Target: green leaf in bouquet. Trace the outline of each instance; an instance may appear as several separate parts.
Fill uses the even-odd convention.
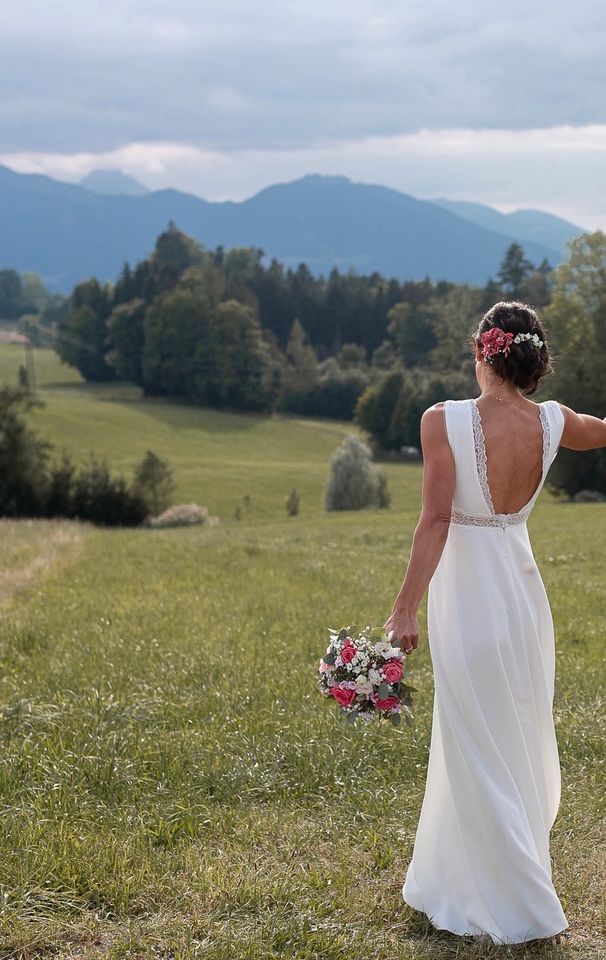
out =
[[[330,650],[322,658],[324,662],[328,665],[334,665],[336,658],[336,654],[334,650]]]
[[[379,699],[385,699],[393,693],[393,687],[384,681],[380,685],[377,691],[377,695]]]
[[[413,692],[418,692],[416,687],[415,689],[415,687],[404,682],[402,682],[401,685],[402,689],[406,691]]]
[[[396,726],[396,727],[400,725],[401,721],[401,719],[400,714],[395,713],[391,713],[389,718],[392,725]]]
[[[350,712],[345,721],[347,725],[348,724],[353,724],[357,718],[359,711],[358,709],[354,709],[354,710]]]

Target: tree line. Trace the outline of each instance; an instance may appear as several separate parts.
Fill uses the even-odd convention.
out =
[[[484,311],[499,299],[521,299],[538,309],[545,321],[553,349],[556,375],[542,389],[573,407],[603,416],[606,404],[602,373],[606,326],[606,236],[599,231],[571,241],[569,260],[554,270],[545,262],[535,267],[517,243],[510,246],[496,276],[482,288],[444,282],[392,280],[375,273],[367,276],[333,270],[327,277],[314,277],[304,264],[289,270],[274,260],[264,266],[262,250],[250,248],[206,250],[171,224],[158,238],[151,255],[132,267],[126,263],[115,284],[100,284],[94,277],[77,285],[64,303],[46,302],[40,314],[44,323],[54,323],[57,350],[64,361],[77,367],[88,381],[119,379],[139,384],[146,394],[231,409],[265,411],[279,410],[307,415],[354,419],[368,434],[375,453],[398,452],[405,446],[418,446],[420,415],[434,401],[473,395],[476,387],[467,338]],[[553,482],[570,494],[586,486],[606,491],[606,458],[600,450],[581,458],[562,450],[551,473]],[[7,287],[16,290],[13,277]]]
[[[351,420],[361,394],[391,371],[423,371],[424,390],[430,377],[455,373],[451,386],[464,389],[465,376],[457,375],[465,357],[463,345],[470,318],[504,295],[526,295],[541,303],[549,302],[549,265],[532,266],[516,244],[512,244],[497,276],[483,290],[446,282],[402,282],[375,274],[364,276],[332,270],[328,277],[314,277],[305,264],[288,270],[275,260],[264,266],[262,251],[253,247],[208,251],[171,224],[158,238],[151,256],[132,267],[126,263],[115,285],[101,284],[93,277],[76,286],[57,325],[57,349],[62,359],[77,368],[88,381],[102,381],[116,378],[140,385],[146,394],[231,409],[265,411],[276,410]]]

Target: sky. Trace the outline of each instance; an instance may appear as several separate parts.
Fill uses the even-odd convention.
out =
[[[0,162],[22,172],[39,172],[74,182],[95,168],[119,168],[153,189],[173,187],[210,199],[244,199],[271,183],[288,181],[309,173],[343,174],[357,181],[383,184],[423,198],[446,197],[484,202],[505,211],[530,206],[559,214],[587,229],[606,228],[606,7],[601,0],[482,0],[257,0],[52,0],[7,0],[0,35]]]

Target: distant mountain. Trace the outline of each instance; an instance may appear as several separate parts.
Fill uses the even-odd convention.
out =
[[[506,214],[500,212],[491,207],[477,203],[439,198],[431,201],[479,226],[507,235],[525,247],[527,243],[538,243],[559,251],[559,259],[565,259],[567,255],[567,242],[583,233],[584,229],[566,220],[540,210],[522,209]]]
[[[98,169],[92,171],[80,181],[80,186],[95,193],[103,195],[119,195],[142,196],[150,192],[145,186],[133,178],[116,169]]]
[[[291,267],[305,261],[315,273],[353,268],[360,273],[378,272],[399,279],[439,279],[483,285],[497,271],[513,234],[478,225],[436,203],[420,200],[386,187],[352,182],[345,177],[310,175],[289,183],[270,186],[243,202],[211,202],[174,190],[151,191],[141,196],[96,194],[83,186],[59,182],[40,175],[20,174],[0,165],[0,266],[38,272],[51,289],[69,291],[75,283],[93,274],[103,281],[115,280],[125,260],[134,262],[150,254],[157,236],[170,220],[210,249],[219,246],[254,246]],[[525,240],[525,253],[535,264],[546,258],[554,265],[561,260],[560,247]]]

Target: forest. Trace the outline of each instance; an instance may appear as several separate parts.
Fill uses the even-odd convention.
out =
[[[368,434],[376,455],[400,455],[403,449],[419,446],[419,421],[424,408],[443,399],[470,396],[476,388],[468,338],[484,311],[498,300],[520,299],[533,305],[545,320],[553,349],[555,373],[542,392],[585,412],[603,416],[606,400],[601,371],[606,313],[606,235],[598,231],[571,241],[569,259],[553,271],[548,263],[531,264],[518,244],[512,242],[496,276],[482,288],[428,280],[400,282],[374,273],[368,276],[333,269],[328,276],[314,276],[305,264],[287,270],[275,259],[266,265],[262,249],[250,248],[206,250],[171,223],[158,238],[150,256],[133,266],[127,262],[113,285],[90,277],[77,285],[67,299],[46,293],[35,277],[20,278],[12,271],[0,271],[0,316],[16,316],[30,302],[33,312],[24,316],[34,343],[50,336],[63,362],[76,367],[87,381],[125,380],[141,387],[144,394],[229,410],[290,413],[355,421]],[[580,460],[564,451],[553,471],[554,483],[570,495],[588,487],[606,492],[606,459],[600,450]]]

